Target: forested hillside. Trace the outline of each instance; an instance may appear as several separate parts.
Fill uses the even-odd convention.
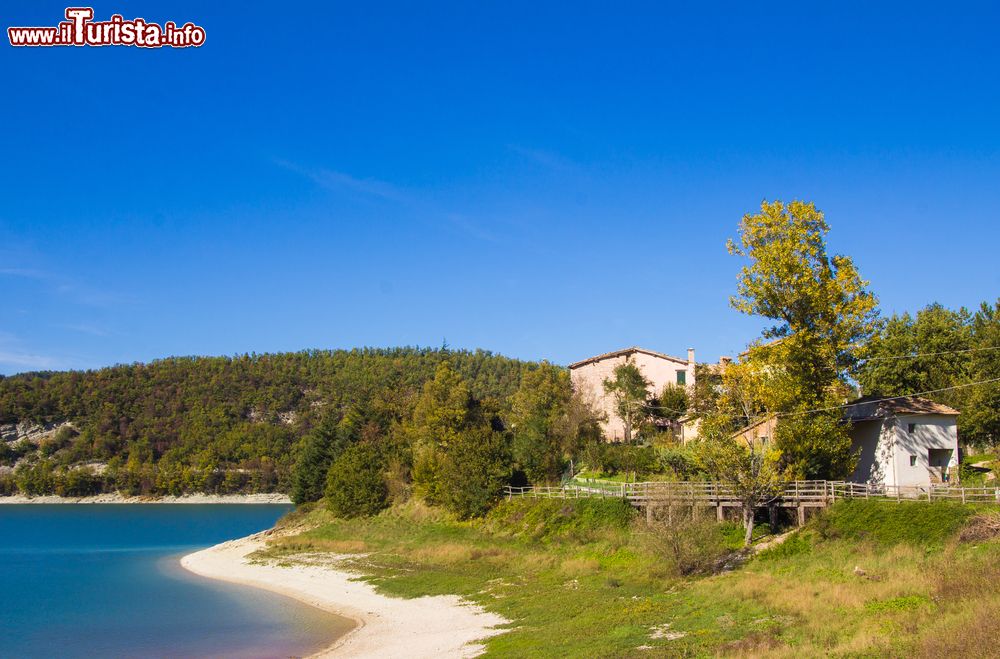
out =
[[[518,387],[523,373],[538,366],[482,351],[471,352],[442,349],[398,348],[215,357],[170,358],[146,364],[124,365],[84,372],[32,373],[0,378],[0,427],[7,441],[0,442],[0,488],[8,494],[16,488],[27,493],[56,492],[73,495],[112,490],[136,494],[159,494],[193,492],[287,491],[303,437],[323,421],[335,425],[363,410],[378,409],[383,429],[410,414],[417,395],[442,362],[447,361],[477,400],[488,401],[491,409],[503,410]],[[30,428],[41,425],[31,438],[22,438]]]

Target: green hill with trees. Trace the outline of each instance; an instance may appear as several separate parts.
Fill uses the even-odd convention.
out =
[[[78,372],[30,373],[0,378],[0,426],[10,433],[33,426],[52,429],[38,440],[0,441],[0,489],[6,492],[84,494],[116,490],[129,494],[158,494],[292,491],[293,470],[304,451],[335,451],[316,438],[338,437],[342,442],[387,440],[388,431],[411,417],[425,385],[443,363],[463,382],[466,403],[477,406],[476,418],[483,421],[506,413],[525,373],[558,368],[511,359],[483,351],[456,351],[447,349],[399,348],[320,351],[228,357],[185,357]],[[459,425],[473,424],[471,415]]]

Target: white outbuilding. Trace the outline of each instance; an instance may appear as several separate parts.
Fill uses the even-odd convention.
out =
[[[845,415],[852,425],[851,434],[854,448],[859,451],[859,459],[852,480],[856,482],[892,487],[930,486],[958,481],[959,451],[957,429],[958,410],[920,397],[912,397],[881,400],[875,397],[866,397],[853,402],[847,409]]]

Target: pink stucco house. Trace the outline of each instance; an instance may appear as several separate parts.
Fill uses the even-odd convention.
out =
[[[615,411],[613,399],[604,392],[603,380],[612,378],[615,367],[627,363],[634,364],[651,384],[650,395],[660,393],[667,384],[692,387],[695,382],[695,349],[687,349],[687,360],[638,347],[631,347],[588,358],[569,365],[573,385],[605,418],[602,425],[605,436],[609,441],[622,441],[625,435],[624,424]]]

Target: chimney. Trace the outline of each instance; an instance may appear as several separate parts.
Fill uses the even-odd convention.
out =
[[[687,360],[690,366],[695,363],[695,348],[688,348],[687,353],[688,353]]]

